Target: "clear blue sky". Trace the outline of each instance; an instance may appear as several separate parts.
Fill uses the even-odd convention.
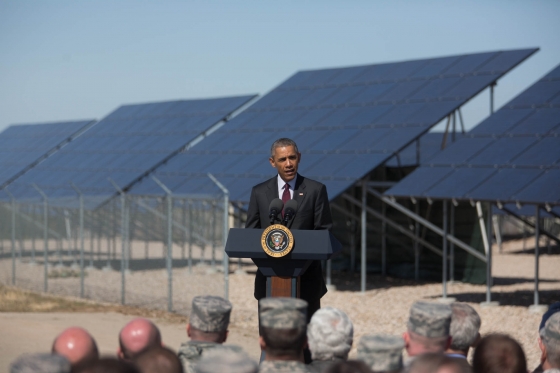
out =
[[[100,119],[122,104],[190,98],[199,98],[267,92],[298,70],[388,62],[494,50],[540,47],[540,51],[501,80],[496,90],[496,102],[499,107],[560,63],[560,1],[363,1],[359,0],[273,1],[64,1],[0,0],[0,131],[10,124],[44,122],[96,118]],[[463,113],[469,128],[488,114],[488,93],[483,93],[481,97],[468,105]]]

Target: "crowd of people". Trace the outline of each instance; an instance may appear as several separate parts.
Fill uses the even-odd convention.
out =
[[[264,298],[259,301],[259,344],[262,352],[260,364],[251,359],[240,347],[226,343],[232,307],[230,302],[218,296],[199,296],[194,298],[187,328],[188,341],[182,344],[177,352],[165,346],[158,328],[152,321],[142,318],[135,318],[125,325],[118,334],[119,349],[114,357],[101,357],[95,340],[88,331],[78,327],[72,327],[63,331],[54,339],[50,353],[27,354],[19,357],[11,363],[11,373],[43,372],[112,373],[278,373],[282,372],[311,373],[361,373],[384,372],[423,373],[525,373],[529,372],[560,373],[560,302],[553,304],[543,316],[538,333],[538,342],[541,352],[541,365],[529,371],[522,347],[516,340],[505,334],[480,335],[481,320],[479,314],[465,302],[448,304],[418,300],[411,307],[406,329],[401,336],[385,335],[364,335],[357,344],[357,359],[347,359],[354,342],[352,321],[343,311],[330,307],[324,307],[315,312],[308,323],[306,300],[291,298]]]

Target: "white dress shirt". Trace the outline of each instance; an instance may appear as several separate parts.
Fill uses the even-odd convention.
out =
[[[281,199],[284,191],[284,187],[286,183],[278,174],[277,178],[278,182],[278,198]],[[289,187],[290,195],[290,199],[293,199],[294,191],[296,183],[297,178],[297,174],[296,173],[296,177],[286,184],[289,184],[290,188]]]

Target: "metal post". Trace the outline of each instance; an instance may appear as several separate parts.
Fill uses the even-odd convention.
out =
[[[486,224],[486,230],[487,234],[486,235],[488,251],[487,256],[487,287],[486,302],[489,303],[491,302],[491,286],[493,285],[492,272],[492,238],[491,234],[492,226],[492,205],[488,203],[488,212]]]
[[[361,293],[364,294],[366,289],[366,237],[367,231],[366,233],[367,216],[366,214],[367,200],[366,184],[365,180],[362,183],[362,197],[361,226]]]
[[[124,191],[110,178],[108,178],[109,181],[113,186],[120,194],[121,200],[121,236],[122,240],[121,251],[121,304],[125,305],[125,279],[126,281],[125,272],[125,254],[126,248],[125,237],[126,233],[125,229],[126,221],[126,195]]]
[[[216,229],[215,225],[217,220],[216,217],[216,207],[215,202],[212,203],[211,214],[211,221],[212,223],[208,225],[211,229],[212,250],[211,263],[211,268],[215,270],[216,245],[215,240],[216,242]]]
[[[443,200],[443,212],[442,217],[443,227],[444,236],[443,234],[442,251],[442,258],[443,263],[442,278],[442,284],[443,286],[442,297],[447,299],[447,246],[448,242],[447,238],[448,226],[448,217],[447,200]]]
[[[357,229],[356,230],[357,223],[352,219],[349,220],[350,230],[350,250],[351,254],[350,263],[350,270],[353,274],[354,273],[356,268],[356,241],[355,236]]]
[[[381,228],[381,250],[382,248],[381,254],[381,258],[382,276],[386,276],[387,272],[386,263],[386,221],[383,219],[381,223],[382,227]],[[386,216],[386,206],[387,205],[382,202],[381,203],[381,212],[384,219]]]
[[[456,111],[453,111],[453,116],[452,133],[452,142],[455,142],[456,138],[456,126],[457,118]]]
[[[419,280],[419,259],[420,253],[419,248],[420,228],[420,224],[416,219],[415,222],[415,235],[416,239],[414,241],[414,247],[415,261],[414,265],[415,271],[415,281],[418,282]],[[416,215],[419,215],[419,206],[420,202],[418,201],[417,200],[415,207],[415,211]]]
[[[535,212],[535,271],[534,294],[534,307],[539,305],[539,254],[540,249],[539,245],[540,233],[540,210],[537,204]]]
[[[502,254],[502,242],[500,226],[500,216],[498,215],[493,215],[493,221],[494,233],[496,238],[496,242],[498,246],[500,254],[501,252]]]
[[[490,85],[490,114],[493,114],[494,112],[494,88],[496,84],[495,82]]]
[[[449,265],[449,277],[451,282],[455,281],[454,269],[455,257],[454,243],[450,241],[449,246],[450,246]],[[455,206],[453,202],[452,201],[450,208],[450,234],[455,237]]]
[[[224,198],[223,215],[224,213],[223,222],[223,244],[224,248],[223,257],[224,278],[225,284],[225,294],[224,298],[229,300],[229,257],[226,253],[225,250],[229,228],[229,192],[212,174],[208,174],[208,177],[221,189],[224,194]]]
[[[123,239],[125,240],[124,245],[125,243],[125,271],[129,273],[130,273],[130,259],[131,255],[130,244],[130,203],[126,203],[125,206],[125,235]]]
[[[188,200],[189,216],[189,233],[188,254],[188,269],[189,273],[192,273],[192,257],[193,235],[193,231],[194,227],[193,220],[193,204],[192,200]]]
[[[15,285],[16,277],[16,265],[15,250],[16,218],[16,207],[15,200],[12,194],[11,194],[6,187],[4,190],[9,196],[11,200],[11,206],[12,213],[11,220],[11,247],[12,269],[12,285]]]
[[[44,233],[43,231],[44,239],[44,292],[46,293],[48,290],[48,198],[44,192],[36,185],[32,184],[33,187],[40,193],[43,198],[43,205],[44,209],[43,213],[44,225]]]
[[[185,258],[185,249],[187,236],[186,235],[186,231],[182,231],[181,238],[182,236],[181,245],[181,259],[184,260]],[[186,226],[186,200],[182,200],[181,211],[181,222],[182,226]]]
[[[35,265],[36,263],[36,232],[34,226],[31,230],[31,237],[32,241],[31,252],[31,260],[30,264]],[[36,211],[36,207],[34,204],[31,206],[32,210],[32,216],[35,217]]]
[[[94,236],[95,218],[94,211],[91,211],[91,217],[89,231],[90,247],[89,264],[88,268],[92,269],[94,268],[93,264],[94,248]]]
[[[83,195],[79,189],[71,182],[72,189],[73,188],[79,196],[79,225],[80,247],[80,297],[83,298],[84,296],[84,204]]]

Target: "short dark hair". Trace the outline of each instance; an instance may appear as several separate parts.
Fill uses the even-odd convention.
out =
[[[136,366],[130,363],[120,360],[113,358],[101,358],[91,363],[85,364],[77,368],[72,372],[83,373],[141,373]]]
[[[350,360],[346,361],[340,361],[333,364],[326,368],[324,372],[327,373],[368,373],[372,372],[370,368],[361,360]]]
[[[168,348],[164,347],[156,347],[141,353],[134,361],[142,373],[183,373],[183,368],[181,362],[176,353]]]
[[[282,147],[293,146],[297,154],[299,151],[296,143],[292,140],[288,138],[281,138],[279,139],[278,139],[272,144],[271,149],[271,157],[274,157],[274,153],[276,148],[278,147]]]
[[[191,325],[191,339],[195,341],[204,341],[218,343],[223,343],[227,336],[227,330],[216,332],[206,332],[196,328]]]
[[[485,336],[476,347],[473,358],[473,370],[478,373],[527,373],[527,365],[525,355],[523,349],[517,341],[508,335],[496,333]]]
[[[263,338],[266,345],[266,352],[274,356],[285,355],[295,355],[300,353],[303,349],[306,342],[306,327],[287,329],[281,329],[266,327],[261,328]]]

